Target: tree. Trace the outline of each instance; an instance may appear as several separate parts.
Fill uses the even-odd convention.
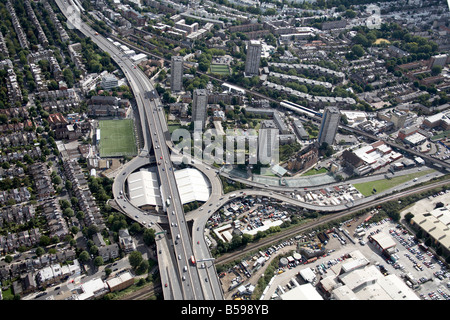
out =
[[[142,260],[138,267],[136,269],[136,273],[139,275],[143,274],[148,271],[149,265],[148,261],[146,260]]]
[[[44,247],[49,245],[51,242],[51,241],[49,237],[45,235],[40,236],[39,245],[44,246]]]
[[[243,234],[242,239],[242,245],[246,245],[248,243],[252,241],[253,237],[252,235],[248,234]]]
[[[106,278],[110,277],[109,276],[112,272],[113,271],[109,268],[106,268],[104,269]]]
[[[45,251],[42,247],[38,247],[35,252],[38,257],[42,256],[45,252]]]
[[[432,75],[435,76],[436,76],[440,74],[442,70],[442,67],[440,66],[433,66],[431,70]]]
[[[74,77],[72,72],[71,69],[67,69],[67,68],[63,70],[63,75],[66,82],[69,88],[73,87],[74,81]]]
[[[351,19],[356,17],[356,12],[350,9],[347,9],[345,13],[345,15],[346,17]]]
[[[69,218],[74,216],[74,211],[70,208],[66,208],[65,210],[64,208],[63,214],[64,216]]]
[[[90,239],[94,234],[95,234],[99,232],[99,230],[97,226],[96,225],[92,225],[87,228],[87,234]]]
[[[94,265],[98,267],[104,264],[103,258],[101,256],[97,256],[94,260]]]
[[[94,255],[97,255],[99,250],[97,246],[95,245],[93,245],[89,248],[89,252]]]
[[[134,251],[132,252],[131,252],[128,259],[131,266],[136,269],[140,264],[143,260],[142,255],[139,251]]]
[[[414,216],[411,212],[409,212],[405,215],[404,219],[405,217],[405,222],[406,220],[409,224],[411,220]]]
[[[155,230],[153,229],[145,229],[144,233],[143,234],[143,240],[146,245],[149,246],[155,242]]]
[[[84,263],[88,262],[90,259],[89,253],[86,251],[84,251],[80,253],[79,257],[78,257],[81,262]]]
[[[62,210],[63,208],[63,210],[70,207],[70,202],[68,200],[64,199],[62,200],[60,200],[60,205]]]
[[[136,222],[135,222],[130,226],[129,231],[131,235],[135,235],[141,232],[142,230],[142,228],[140,224]]]
[[[362,46],[366,47],[370,46],[370,41],[368,40],[366,36],[361,33],[357,33],[353,39],[352,41],[356,44],[362,45]]]
[[[358,57],[362,57],[364,54],[364,50],[362,46],[358,44],[357,44],[353,46],[351,50],[354,55]]]
[[[50,82],[49,80],[48,86],[47,84],[49,90],[57,90],[59,89],[59,85],[58,84],[55,80],[51,80]]]

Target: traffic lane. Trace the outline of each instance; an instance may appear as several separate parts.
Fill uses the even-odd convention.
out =
[[[172,170],[168,170],[168,161],[166,164],[166,159],[170,159],[166,145],[159,144],[159,148],[155,149],[155,153],[162,162],[158,165],[158,169],[161,181],[162,181],[164,176],[168,183],[163,185],[164,196],[168,198],[170,197],[171,202],[167,209],[173,209],[174,215],[169,215],[168,219],[170,223],[169,227],[175,236],[174,245],[175,256],[179,259],[176,259],[179,271],[181,275],[184,292],[187,299],[201,298],[202,296],[200,292],[194,292],[200,282],[196,280],[195,273],[188,269],[191,251],[187,245],[185,239],[189,239],[189,236],[184,219],[184,215],[179,197],[178,190],[174,190],[176,183],[174,175]],[[151,125],[153,120],[155,122],[153,111],[156,106],[154,101],[151,103],[150,114],[148,108],[145,111],[147,115],[147,119]],[[155,132],[158,139],[161,141],[162,132],[162,128],[155,123],[154,123],[156,130]],[[184,286],[183,282],[189,277],[189,281]],[[174,228],[175,222],[179,227]],[[190,241],[187,241],[189,246]],[[152,132],[150,133],[153,138]]]

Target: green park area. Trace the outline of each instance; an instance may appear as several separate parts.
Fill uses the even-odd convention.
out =
[[[430,140],[434,142],[436,142],[445,138],[449,138],[450,136],[450,130],[447,130],[433,136]]]
[[[210,67],[210,72],[222,75],[229,75],[230,73],[229,67],[228,65],[218,64],[211,64]]]
[[[352,185],[365,196],[369,196],[373,194],[376,194],[406,182],[414,179],[414,178],[422,176],[434,172],[433,168],[428,170],[419,171],[409,174],[391,178],[391,179],[382,178],[379,180],[362,183],[354,184]]]
[[[307,176],[319,174],[326,173],[329,171],[325,168],[322,168],[318,170],[316,168],[312,168],[314,169],[309,170],[301,175],[303,176]]]
[[[110,157],[133,156],[137,155],[137,146],[134,131],[133,120],[129,119],[122,120],[103,120],[99,121],[100,137],[99,150],[100,148],[100,157]]]

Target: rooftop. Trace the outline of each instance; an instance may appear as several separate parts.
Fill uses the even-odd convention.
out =
[[[175,171],[175,176],[177,184],[180,194],[181,201],[183,204],[188,203],[194,201],[202,201],[206,202],[210,195],[211,191],[211,187],[207,178],[199,171],[195,169],[189,168],[184,169]]]

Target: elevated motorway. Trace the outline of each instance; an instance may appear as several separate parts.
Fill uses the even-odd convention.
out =
[[[105,38],[80,20],[78,30],[86,36],[91,38],[101,49],[109,53],[125,74],[136,99],[142,131],[143,147],[136,158],[125,165],[114,181],[113,190],[114,197],[121,211],[142,224],[145,212],[133,206],[126,196],[124,186],[129,174],[136,170],[149,164],[150,147],[153,148],[156,160],[161,164],[157,166],[167,217],[168,230],[164,230],[160,225],[161,219],[155,216],[152,227],[157,231],[157,248],[159,256],[158,260],[163,284],[163,292],[166,299],[200,300],[207,299],[223,299],[222,288],[211,284],[216,282],[210,281],[206,284],[201,283],[196,263],[190,262],[193,255],[192,242],[184,215],[183,208],[180,198],[167,145],[165,144],[167,127],[159,98],[146,75]],[[56,0],[57,5],[66,16],[72,5],[71,1]],[[208,293],[215,292],[213,296]],[[208,292],[203,288],[209,288]]]

